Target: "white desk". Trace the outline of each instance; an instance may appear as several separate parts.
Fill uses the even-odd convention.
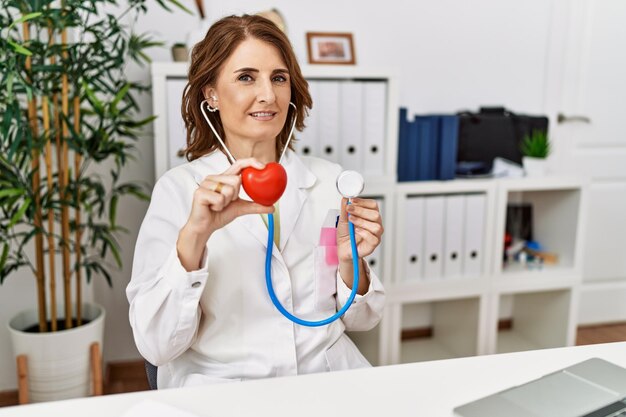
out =
[[[145,399],[152,399],[201,416],[225,417],[230,416],[305,416],[318,417],[326,415],[341,416],[408,416],[451,417],[453,407],[500,390],[532,380],[545,374],[592,357],[600,357],[626,368],[626,342],[615,343],[446,360],[358,370],[199,387],[132,393],[4,408],[0,408],[0,417],[26,416],[111,417],[121,416],[132,406]]]

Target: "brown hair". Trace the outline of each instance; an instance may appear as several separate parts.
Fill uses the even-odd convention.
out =
[[[187,84],[183,92],[182,115],[186,130],[187,145],[185,152],[187,160],[191,161],[222,147],[205,120],[200,109],[201,102],[205,99],[202,89],[209,85],[214,86],[223,64],[241,42],[250,37],[269,43],[276,47],[281,54],[289,72],[291,88],[291,101],[296,105],[296,110],[289,106],[290,114],[276,141],[277,153],[281,153],[287,141],[294,116],[297,117],[296,130],[303,131],[305,115],[312,106],[312,100],[308,90],[308,84],[302,74],[293,49],[286,35],[271,21],[263,17],[255,15],[236,16],[232,15],[221,19],[212,25],[203,40],[196,44],[192,51]],[[218,112],[206,112],[220,136],[225,140],[223,126]],[[293,137],[288,148],[293,149]]]

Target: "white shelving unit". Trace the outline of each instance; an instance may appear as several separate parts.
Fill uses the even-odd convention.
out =
[[[585,182],[574,178],[547,177],[543,178],[462,180],[396,183],[397,136],[397,83],[390,72],[350,67],[324,66],[304,66],[303,71],[308,81],[336,81],[384,82],[386,86],[384,159],[383,175],[366,177],[364,196],[379,200],[385,228],[383,243],[377,252],[370,257],[371,266],[383,280],[387,293],[387,302],[381,323],[370,331],[348,333],[372,364],[381,365],[570,345],[574,343],[578,302],[582,272],[584,229],[581,219],[585,218]],[[411,213],[406,204],[411,198],[480,196],[484,215],[465,232],[481,235],[478,247],[471,247],[472,274],[463,273],[443,278],[439,276],[411,276],[406,241],[411,234],[420,233],[411,229]],[[503,263],[503,244],[508,203],[521,203],[533,205],[533,236],[549,251],[558,255],[559,263],[534,270]],[[176,113],[168,120],[168,112],[179,113],[180,105],[166,100],[174,94],[168,88],[169,81],[180,84],[186,77],[186,64],[172,63],[155,63],[153,67],[154,111],[159,117],[155,122],[155,141],[156,175],[160,175],[177,162],[172,155],[180,146],[180,139],[172,138],[168,129],[176,120]],[[467,262],[471,253],[464,247],[460,256]],[[499,330],[502,318],[511,324],[508,328]],[[422,334],[428,337],[410,338],[411,334]]]
[[[576,317],[579,288],[582,276],[583,223],[585,204],[585,182],[572,178],[545,177],[547,178],[499,179],[467,181],[401,183],[394,186],[396,202],[396,221],[394,225],[394,269],[392,279],[386,281],[390,317],[383,321],[380,333],[392,338],[388,342],[387,356],[379,358],[380,363],[389,364],[573,345],[575,341]],[[407,225],[406,201],[410,198],[458,194],[484,194],[487,202],[485,206],[487,220],[484,225],[482,272],[477,277],[465,277],[406,279],[406,238],[412,231]],[[559,262],[536,270],[517,265],[505,265],[503,261],[504,237],[508,203],[528,203],[532,206],[534,238],[549,251],[558,255]],[[429,336],[401,341],[402,330],[421,328]],[[510,327],[499,330],[499,322],[504,318]]]

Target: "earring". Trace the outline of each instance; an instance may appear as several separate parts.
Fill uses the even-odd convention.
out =
[[[208,111],[214,113],[212,112],[216,112],[219,110],[218,107],[213,107],[209,104],[208,100],[206,100],[207,106]],[[215,102],[217,102],[217,97],[213,96],[210,98]]]

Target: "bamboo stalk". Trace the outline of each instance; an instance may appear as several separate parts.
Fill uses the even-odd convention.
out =
[[[32,161],[31,166],[33,170],[32,186],[32,190],[34,197],[34,206],[35,210],[34,225],[38,231],[35,235],[36,265],[37,293],[38,301],[39,332],[47,332],[46,298],[43,237],[41,233],[42,229],[42,216],[40,196],[40,154],[36,147],[32,152]],[[28,106],[28,116],[32,133],[34,138],[38,138],[37,103],[34,95],[29,101]],[[23,30],[24,42],[28,43],[30,39],[30,27],[28,22],[23,22]],[[31,70],[32,68],[32,57],[27,56],[25,63],[28,79],[32,82]]]
[[[56,312],[56,289],[55,266],[55,259],[56,255],[55,251],[54,228],[54,211],[51,205],[47,210],[48,230],[49,278],[50,311],[51,331],[57,331]],[[48,137],[50,130],[50,115],[48,97],[44,96],[42,100],[43,125],[46,137],[46,141],[44,154],[46,167],[46,175],[48,191],[50,196],[54,187],[53,183],[52,160],[52,147],[50,139]]]
[[[49,267],[49,280],[50,312],[51,331],[57,331],[57,314],[56,291],[56,269],[55,265],[56,255],[54,235],[55,226],[54,217],[54,210],[51,205],[48,211],[48,233]],[[51,138],[47,136],[45,151],[45,158],[47,175],[48,193],[52,195],[53,185],[52,149]],[[49,136],[50,127],[50,113],[47,95],[43,100],[42,104],[44,128]],[[49,22],[48,27],[49,46],[54,45],[54,33]],[[58,114],[53,114],[56,139],[58,145]],[[50,58],[51,65],[55,65],[57,59],[53,54]],[[56,97],[56,92],[53,96],[53,107],[55,107]]]
[[[67,205],[67,192],[69,164],[68,160],[69,156],[67,141],[69,135],[69,131],[66,120],[69,113],[69,92],[68,77],[65,72],[62,76],[62,93],[61,100],[62,114],[66,117],[60,121],[62,126],[61,151],[61,159],[59,163],[59,182],[63,204],[61,210],[61,228],[63,244],[62,253],[63,265],[64,285],[65,321],[67,329],[72,328],[71,278],[70,261],[70,244],[69,209]],[[64,27],[61,34],[63,53],[64,58],[67,58],[67,31]]]
[[[82,325],[82,294],[81,290],[82,284],[82,279],[80,263],[81,261],[81,242],[82,232],[80,227],[81,217],[80,205],[77,204],[75,211],[75,220],[76,224],[75,239],[76,244],[75,255],[75,261],[77,266],[76,271],[76,312],[77,326]],[[74,97],[74,109],[73,113],[74,119],[74,129],[76,133],[80,132],[80,98],[77,93]],[[75,179],[77,184],[80,176],[80,166],[82,162],[81,154],[75,151],[74,158]],[[76,192],[76,199],[78,203],[80,201],[80,187],[77,185]]]

